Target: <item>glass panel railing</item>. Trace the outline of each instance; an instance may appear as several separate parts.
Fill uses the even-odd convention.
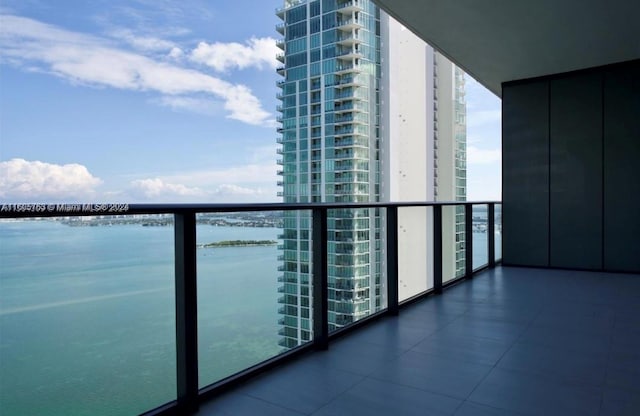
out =
[[[127,216],[123,217],[77,217],[70,219],[38,219],[0,222],[0,405],[2,415],[109,415],[138,414],[176,399],[176,373],[173,226],[172,216]]]
[[[483,204],[484,205],[473,205],[472,216],[473,260],[473,268],[474,270],[488,265],[488,206]]]
[[[400,302],[420,294],[433,287],[433,207],[407,207],[398,209],[398,296]]]
[[[494,218],[495,224],[495,260],[498,261],[502,259],[502,204],[495,204]]]
[[[328,314],[329,332],[335,331],[386,308],[386,275],[383,271],[382,262],[382,253],[384,242],[382,235],[382,228],[386,209],[361,208],[363,209],[337,209],[327,210],[327,246]]]
[[[295,338],[310,339],[309,331],[297,327],[305,310],[309,313],[309,307],[304,308],[305,300],[298,295],[309,292],[308,252],[303,251],[309,243],[308,231],[296,230],[299,224],[303,225],[310,221],[308,212],[291,211],[284,213],[278,212],[253,212],[202,214],[197,215],[196,237],[197,245],[199,385],[204,387],[275,356],[294,344],[290,341]]]
[[[442,275],[443,283],[464,276],[465,272],[465,208],[462,206],[442,206],[442,213]]]

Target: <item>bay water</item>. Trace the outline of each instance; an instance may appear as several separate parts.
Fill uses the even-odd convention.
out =
[[[175,319],[173,226],[144,227],[139,224],[71,227],[57,220],[0,222],[0,415],[64,416],[83,415],[102,416],[139,414],[173,400],[176,396]],[[276,355],[283,350],[278,345],[278,251],[276,246],[198,248],[199,385],[205,386]],[[278,228],[197,226],[197,244],[226,240],[277,240]],[[486,262],[486,233],[474,233],[474,265]]]

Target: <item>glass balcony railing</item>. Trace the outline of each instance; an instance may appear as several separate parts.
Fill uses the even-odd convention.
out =
[[[41,218],[25,221],[0,221],[0,413],[8,415],[58,416],[75,414],[108,415],[138,414],[176,399],[176,324],[175,307],[173,217],[148,218],[143,216],[128,216],[121,218],[103,218],[67,217],[54,221]]]
[[[488,251],[488,205],[474,205],[472,209],[472,239],[473,249],[472,266],[474,270],[481,268],[488,265],[489,254]]]
[[[278,324],[277,301],[280,287],[278,281],[278,267],[284,259],[279,260],[278,238],[283,220],[282,213],[258,212],[220,214],[212,213],[197,215],[196,220],[198,311],[198,359],[199,387],[205,387],[279,354],[283,350],[278,344]]]
[[[191,414],[202,399],[311,348],[326,348],[331,336],[380,314],[397,314],[401,303],[431,293],[437,293],[458,278],[471,277],[474,268],[487,264],[490,268],[500,256],[501,208],[499,203],[391,203],[116,206],[116,216],[107,205],[3,205],[0,216],[0,316],[2,388],[0,394],[3,414],[56,415],[83,414]],[[478,249],[483,259],[470,262]],[[484,247],[476,238],[482,234]]]
[[[495,246],[494,261],[500,261],[502,258],[502,204],[495,204],[494,219],[494,225],[495,223],[493,241],[495,242]],[[489,236],[489,242],[492,242],[491,236]]]

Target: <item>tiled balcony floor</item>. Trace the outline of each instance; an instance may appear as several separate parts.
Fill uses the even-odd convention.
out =
[[[201,407],[199,415],[368,415],[455,415],[459,416],[520,415],[640,415],[640,275],[631,275],[500,267],[479,274],[472,280],[447,289],[442,296],[433,296],[401,310],[399,318],[387,317],[332,342],[328,351],[311,353],[261,376]]]

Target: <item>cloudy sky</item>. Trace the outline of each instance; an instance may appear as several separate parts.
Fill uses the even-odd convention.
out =
[[[281,1],[249,0],[238,2],[195,0],[172,1],[168,0],[2,0],[0,7],[0,202],[256,202],[277,201],[275,108],[277,104],[275,26],[278,20],[273,11]],[[472,80],[467,78],[469,199],[500,199],[500,101]]]

